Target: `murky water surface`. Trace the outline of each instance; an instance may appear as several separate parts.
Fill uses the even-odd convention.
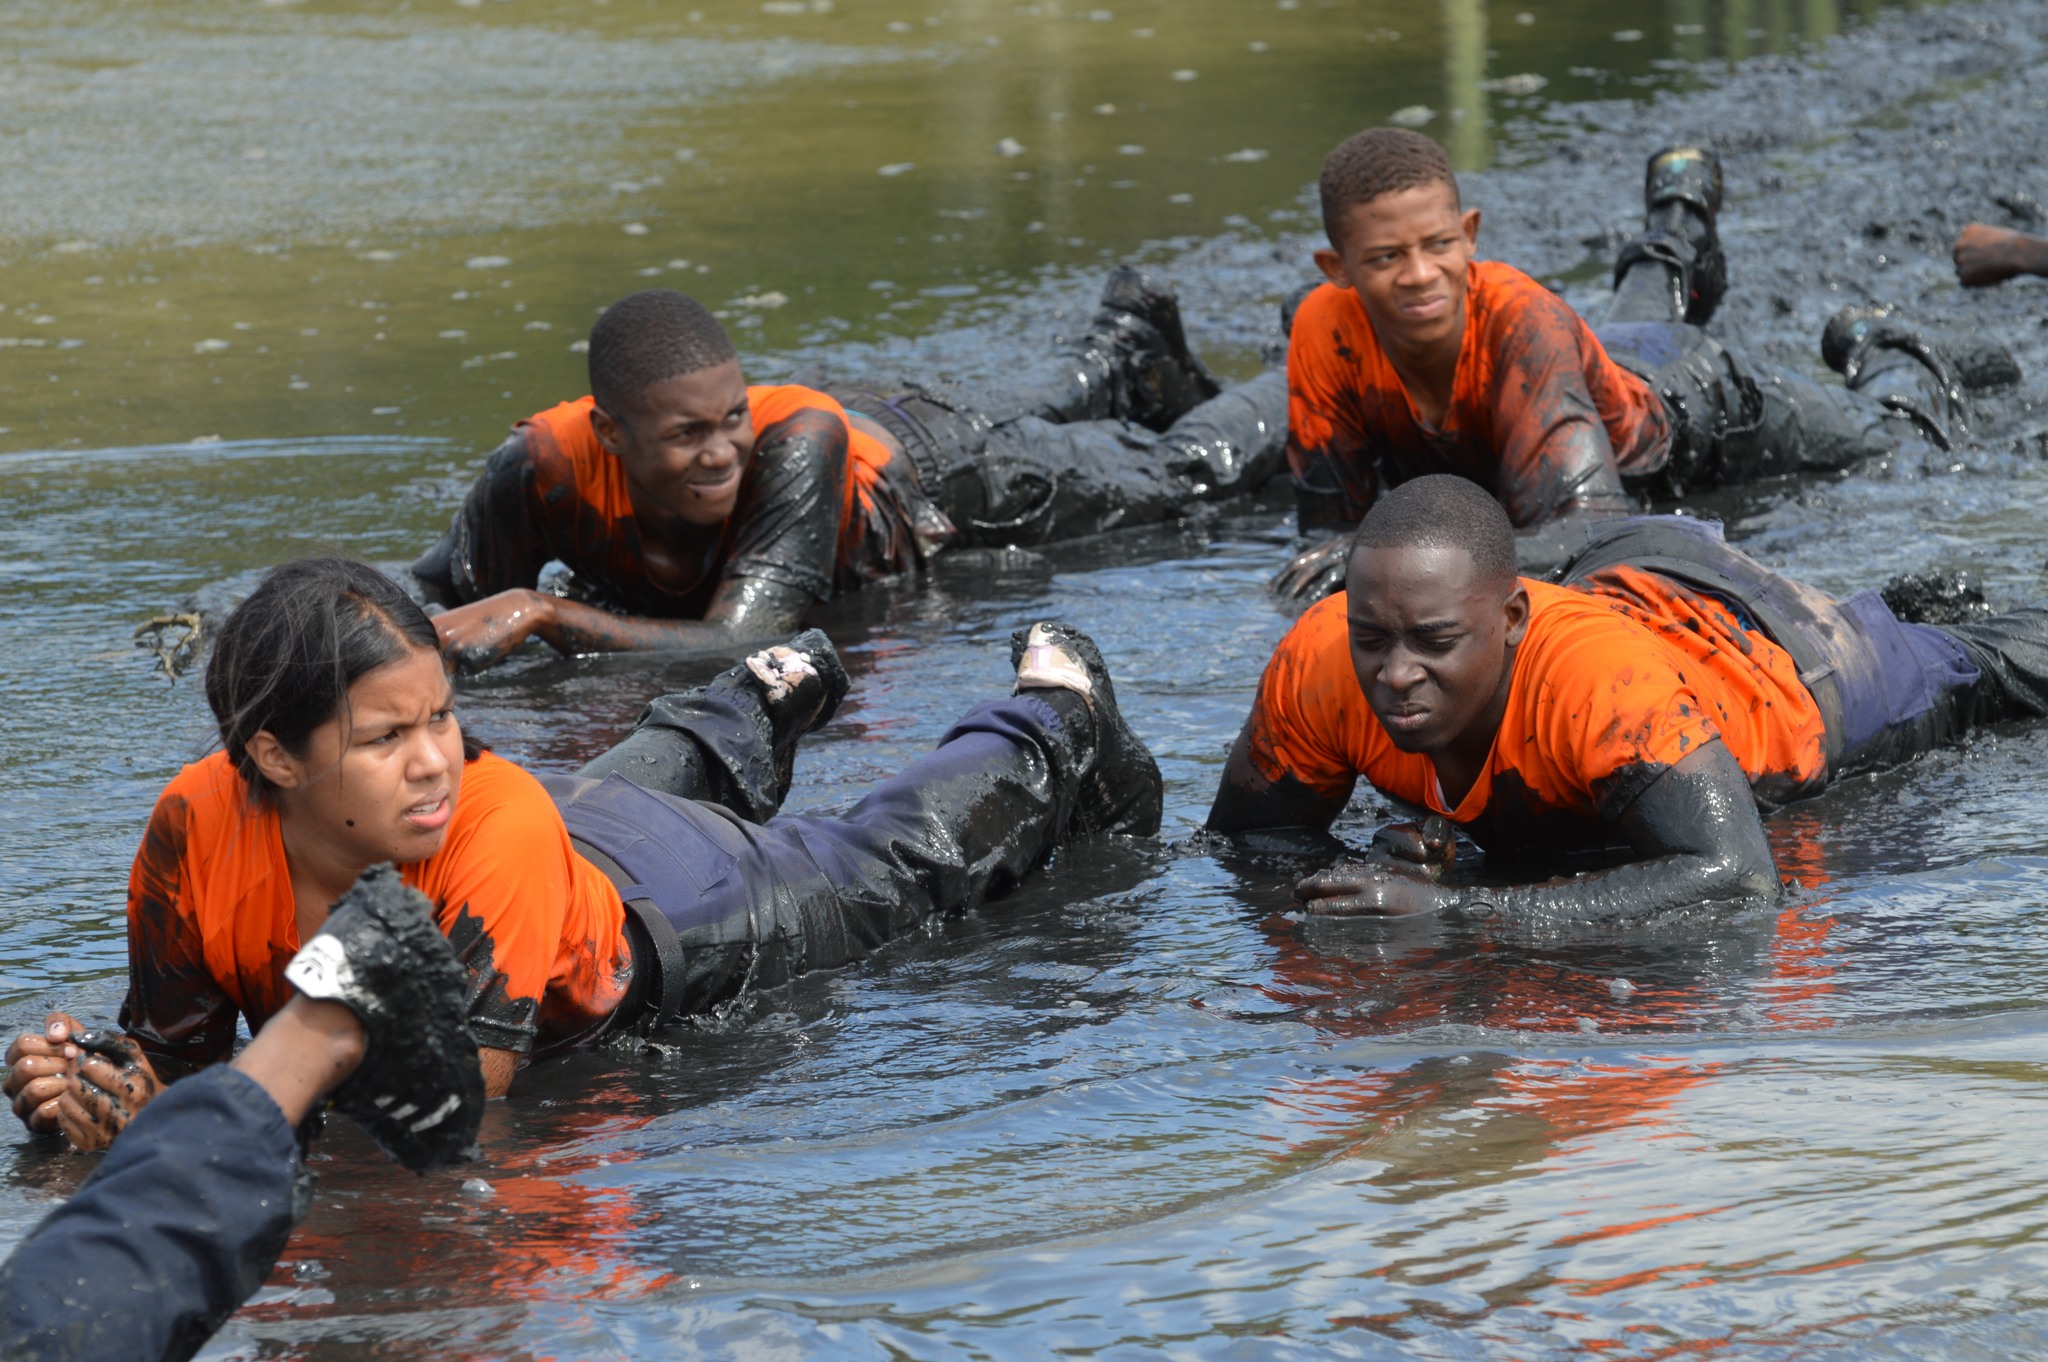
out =
[[[1706,913],[1590,934],[1454,924],[1305,924],[1286,915],[1287,865],[1186,850],[1282,619],[1260,589],[1291,537],[1277,500],[1192,528],[1015,561],[957,560],[922,588],[875,592],[824,614],[856,675],[854,696],[800,760],[797,808],[839,809],[1002,684],[1008,631],[1051,612],[1095,630],[1169,782],[1163,841],[1072,848],[1024,892],[709,1028],[535,1066],[488,1116],[482,1166],[412,1179],[340,1129],[319,1148],[320,1200],[266,1289],[214,1343],[210,1357],[1104,1357],[2033,1356],[2048,1342],[2043,971],[2048,965],[2048,732],[2004,731],[1774,818],[1779,865],[1799,885],[1781,912]],[[2034,171],[2048,29],[2040,4],[1862,15],[1825,2],[1379,5],[1368,0],[1102,0],[1102,8],[961,0],[140,7],[18,4],[0,66],[0,552],[13,588],[0,601],[0,1025],[12,1033],[58,1001],[100,1019],[119,1005],[125,872],[154,793],[207,736],[198,689],[153,678],[128,637],[141,618],[315,545],[399,562],[428,540],[506,421],[581,388],[574,342],[599,304],[648,278],[691,288],[730,312],[759,373],[919,364],[987,375],[1036,350],[1112,257],[1141,256],[1181,282],[1198,344],[1245,372],[1308,248],[1300,188],[1337,135],[1400,111],[1452,143],[1497,251],[1559,281],[1587,307],[1661,129],[1715,132],[1731,151],[1729,329],[1809,367],[1820,321],[1846,298],[1880,296],[2011,338],[2033,373],[2048,372],[2039,283],[1963,298],[1943,275],[1946,236]],[[1975,567],[2007,604],[2042,593],[2048,498],[2034,383],[1992,405],[1983,444],[1953,461],[1712,503],[1760,555],[1840,591],[1936,561]],[[537,769],[567,769],[623,732],[646,696],[698,674],[654,659],[558,660],[536,650],[463,690],[465,721]],[[86,1174],[89,1160],[16,1143],[0,1148],[0,1250]],[[1824,74],[1768,57],[1725,79],[1709,58],[1804,52],[1840,29]],[[1361,838],[1386,810],[1361,798],[1339,829]]]

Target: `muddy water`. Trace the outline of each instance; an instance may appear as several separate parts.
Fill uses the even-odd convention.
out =
[[[346,1130],[321,1146],[319,1203],[266,1289],[214,1344],[213,1357],[1103,1356],[2032,1356],[2044,1343],[2042,913],[2048,909],[2047,733],[2007,730],[1773,819],[1788,906],[1567,935],[1465,925],[1304,924],[1285,916],[1287,864],[1175,848],[1199,822],[1258,667],[1284,627],[1259,585],[1290,540],[1278,502],[1187,529],[1040,558],[957,560],[923,589],[875,593],[825,614],[857,678],[852,699],[800,760],[798,807],[832,809],[930,744],[959,709],[1001,687],[1007,632],[1051,612],[1096,630],[1169,781],[1164,841],[1071,848],[1025,892],[703,1031],[536,1066],[490,1115],[481,1167],[414,1180]],[[205,738],[199,694],[151,677],[127,637],[142,616],[314,544],[402,560],[439,527],[491,431],[576,386],[575,328],[649,268],[726,306],[765,373],[941,363],[974,377],[1012,366],[1085,301],[1104,254],[1146,258],[1182,283],[1198,344],[1248,368],[1307,246],[1299,192],[1320,146],[1354,125],[1420,106],[1460,155],[1491,246],[1598,307],[1600,264],[1629,218],[1641,156],[1673,131],[1730,147],[1728,334],[1809,367],[1820,322],[1843,301],[1877,298],[2011,340],[2032,374],[2048,373],[2043,284],[1962,296],[1940,258],[1955,228],[2018,189],[2048,195],[2033,156],[2048,84],[2048,8],[1964,6],[1864,20],[1825,4],[1402,7],[1105,2],[1106,20],[1072,6],[638,6],[17,8],[0,112],[0,288],[15,344],[0,351],[0,553],[15,586],[0,603],[0,1025],[12,1032],[59,1000],[98,1020],[119,1005],[123,876],[155,790]],[[1974,567],[2002,604],[2043,594],[2040,380],[1986,405],[1981,443],[1951,460],[1709,503],[1759,554],[1840,591],[1930,563]],[[464,718],[504,753],[562,770],[620,734],[645,696],[693,673],[644,658],[561,662],[535,652],[464,689]],[[20,1144],[0,1148],[0,1247],[8,1247],[90,1162]],[[1359,838],[1386,812],[1361,798],[1339,829]],[[1729,79],[1711,60],[1760,53]]]

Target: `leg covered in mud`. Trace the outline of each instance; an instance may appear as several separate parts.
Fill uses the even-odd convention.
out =
[[[970,546],[1034,545],[1183,518],[1201,501],[1218,500],[1255,490],[1278,471],[1284,460],[1287,401],[1285,374],[1274,370],[1223,392],[1186,411],[1161,435],[1131,421],[1109,419],[1056,423],[1029,414],[998,422],[962,394],[935,386],[874,400],[859,408],[890,428],[913,458],[928,494],[959,530],[959,543]]]
[[[1160,811],[1158,770],[1122,721],[1092,643],[1077,651],[1069,630],[1016,652],[1026,661],[1067,650],[1092,690],[1046,688],[1020,665],[1020,694],[973,708],[942,740],[937,750],[880,784],[843,816],[785,815],[755,826],[723,808],[673,797],[618,778],[545,777],[573,837],[610,861],[640,931],[661,939],[635,940],[635,990],[641,1019],[661,1020],[708,1010],[750,988],[772,987],[805,972],[842,966],[937,915],[966,911],[1014,887],[1071,833],[1085,831],[1156,832]],[[659,976],[658,986],[643,991],[643,969]]]
[[[1677,497],[1692,488],[1734,485],[1795,472],[1841,472],[1869,459],[1902,452],[1925,456],[1936,448],[1916,421],[1867,393],[1814,380],[1793,370],[1758,362],[1691,325],[1673,321],[1607,322],[1595,331],[1615,361],[1643,379],[1664,402],[1671,417],[1673,435],[1670,459],[1643,490],[1656,497]]]
[[[798,740],[830,719],[849,688],[849,677],[825,633],[812,628],[792,638],[788,644],[755,654],[702,687],[659,697],[645,707],[630,735],[577,772],[581,778],[599,781],[614,773],[642,787],[679,798],[716,804],[751,822],[764,823],[778,811],[789,790]]]

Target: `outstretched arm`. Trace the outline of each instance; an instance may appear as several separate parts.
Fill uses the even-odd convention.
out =
[[[530,589],[512,589],[434,617],[444,654],[463,672],[478,672],[498,663],[530,638],[538,637],[564,654],[621,651],[697,652],[724,657],[737,655],[758,643],[787,636],[799,625],[812,596],[807,589],[761,578],[734,576],[723,582],[701,621],[621,615]]]
[[[1628,808],[1617,825],[1639,859],[1613,869],[1523,886],[1464,888],[1440,885],[1382,864],[1340,865],[1303,880],[1296,892],[1310,914],[1335,916],[1402,915],[1450,909],[1519,920],[1611,921],[1706,903],[1776,899],[1781,886],[1747,779],[1731,753],[1716,739],[1661,773]]]
[[[1965,287],[1982,287],[1995,285],[2021,274],[2048,275],[2048,239],[1981,223],[1970,223],[1958,235],[1952,253],[1959,281]]]

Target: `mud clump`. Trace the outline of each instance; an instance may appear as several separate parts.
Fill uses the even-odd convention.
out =
[[[1952,625],[1982,620],[1993,613],[1981,581],[1971,571],[1957,571],[1899,574],[1886,581],[1880,592],[1882,599],[1895,616],[1903,622],[1938,625]]]

